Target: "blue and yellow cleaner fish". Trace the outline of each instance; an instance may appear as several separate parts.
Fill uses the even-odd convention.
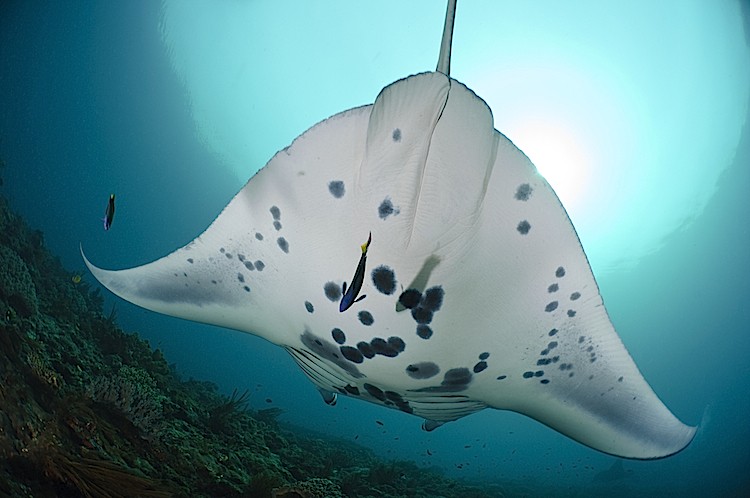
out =
[[[102,219],[103,223],[104,230],[107,231],[111,228],[115,212],[115,195],[111,194],[109,198],[108,204],[106,209],[104,218]]]
[[[362,253],[355,273],[352,280],[351,284],[347,290],[347,282],[343,282],[342,290],[343,294],[339,307],[341,313],[350,308],[354,303],[360,301],[366,297],[366,295],[364,295],[357,297],[363,284],[364,280],[367,252],[372,239],[370,231],[367,242],[361,245]]]

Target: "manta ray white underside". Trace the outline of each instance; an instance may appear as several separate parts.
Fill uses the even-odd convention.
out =
[[[470,89],[448,76],[454,4],[448,10],[438,71],[414,75],[384,87],[374,104],[342,112],[312,127],[277,154],[244,187],[204,233],[184,247],[150,264],[119,271],[105,271],[85,260],[93,275],[113,293],[139,306],[165,314],[253,333],[285,348],[331,404],[337,392],[424,417],[428,429],[489,407],[525,414],[590,447],[622,457],[647,459],[668,456],[686,447],[696,430],[681,423],[663,404],[643,378],[612,326],[587,259],[571,222],[556,195],[525,155],[493,127],[492,111]],[[370,231],[372,235],[362,293],[368,296],[343,313],[339,309],[343,282],[350,280]]]

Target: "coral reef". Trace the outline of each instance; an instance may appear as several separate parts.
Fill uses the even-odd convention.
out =
[[[3,277],[0,281],[0,298],[4,299],[21,317],[29,317],[37,312],[36,304],[37,300],[36,291],[27,267],[23,260],[19,257],[17,253],[6,247],[0,245],[0,259],[3,263],[4,267]]]
[[[250,410],[248,391],[223,397],[210,382],[182,381],[160,352],[134,334],[127,334],[118,327],[115,308],[105,316],[100,289],[92,289],[80,275],[66,271],[45,248],[43,234],[27,227],[21,218],[8,209],[6,201],[0,197],[0,350],[0,496],[77,497],[218,497],[385,497],[491,496],[407,462],[382,462],[364,447],[308,436],[277,423],[280,408]]]
[[[313,478],[298,483],[292,486],[287,486],[280,488],[274,489],[272,493],[272,498],[340,498],[343,496],[338,485],[327,479],[319,478]]]

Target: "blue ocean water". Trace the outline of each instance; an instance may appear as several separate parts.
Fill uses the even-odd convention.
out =
[[[486,410],[426,434],[415,417],[345,398],[335,408],[326,405],[285,351],[253,336],[157,315],[108,296],[107,307],[116,304],[123,328],[140,332],[187,376],[215,381],[223,391],[252,389],[251,406],[284,408],[283,420],[312,430],[351,438],[387,457],[414,461],[474,481],[513,480],[554,485],[582,494],[739,495],[750,482],[750,371],[747,366],[750,280],[750,200],[750,132],[748,128],[747,83],[750,76],[748,3],[727,1],[669,4],[669,12],[640,13],[663,31],[638,52],[595,52],[591,48],[615,42],[596,30],[582,34],[564,28],[584,17],[584,25],[619,26],[617,17],[591,2],[562,16],[551,4],[537,3],[538,16],[513,17],[510,6],[496,22],[480,2],[459,4],[452,74],[490,102],[497,126],[537,161],[524,134],[547,129],[505,121],[510,113],[556,111],[549,122],[572,116],[553,104],[567,98],[575,116],[603,109],[591,118],[600,128],[621,125],[616,135],[630,152],[624,165],[617,156],[593,169],[547,175],[567,207],[588,252],[612,321],[647,381],[670,409],[685,423],[701,426],[695,439],[685,451],[660,461],[624,461],[625,477],[612,481],[594,479],[616,460],[583,446],[519,414]],[[185,244],[202,232],[246,181],[273,154],[314,123],[344,109],[372,102],[381,88],[400,77],[434,68],[444,10],[440,2],[415,2],[406,14],[393,3],[367,9],[333,1],[330,5],[248,3],[241,8],[252,21],[241,36],[233,36],[238,14],[212,5],[216,18],[190,14],[171,2],[99,2],[34,4],[10,1],[0,6],[0,147],[2,192],[31,224],[44,232],[46,242],[69,269],[83,270],[79,242],[102,268],[124,268],[151,261]],[[594,82],[555,73],[559,79],[514,61],[519,77],[541,78],[544,91],[519,110],[512,108],[513,95],[497,106],[488,96],[519,91],[513,74],[487,69],[502,66],[501,53],[522,52],[527,62],[536,55],[551,64],[564,52],[582,68],[607,68],[609,77]],[[118,205],[113,230],[104,233],[100,222],[109,193],[117,193]],[[495,29],[519,36],[514,44],[481,38],[481,32]],[[559,28],[566,43],[545,51],[544,36]],[[626,28],[612,35],[624,47],[636,44],[635,35]],[[611,147],[605,134],[593,145],[577,137],[585,150]],[[689,39],[714,40],[717,46],[684,47]],[[590,103],[574,92],[584,87]],[[236,54],[247,52],[255,55],[246,61]],[[560,157],[581,158],[561,149]]]

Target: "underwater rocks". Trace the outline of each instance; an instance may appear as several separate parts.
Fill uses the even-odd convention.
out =
[[[0,246],[0,260],[4,263],[0,266],[2,273],[0,280],[0,300],[6,301],[15,311],[21,317],[26,318],[38,312],[36,290],[27,266],[17,253],[4,246]]]
[[[272,491],[272,498],[343,498],[341,490],[338,485],[327,479],[321,478],[312,478],[305,481],[299,482],[294,485],[277,488]]]

